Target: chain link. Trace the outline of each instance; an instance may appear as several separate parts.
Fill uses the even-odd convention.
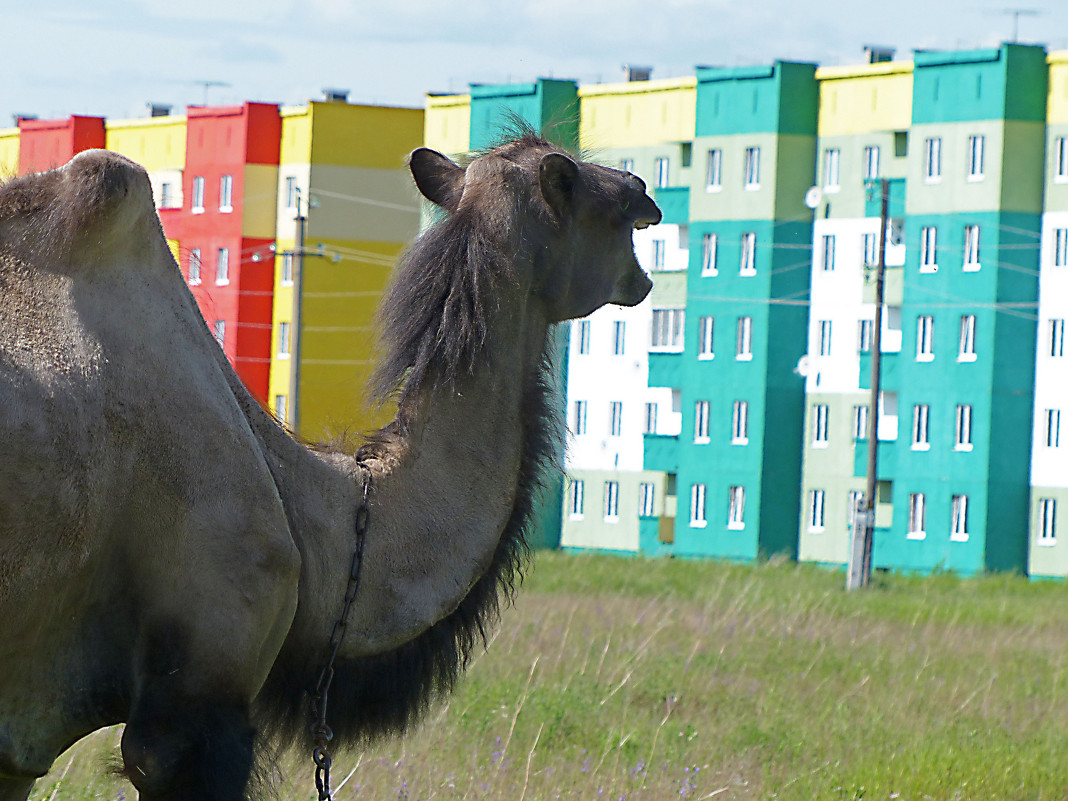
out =
[[[369,523],[369,499],[372,481],[371,471],[362,463],[358,463],[364,473],[363,494],[356,512],[355,523],[356,544],[349,573],[342,612],[332,629],[328,647],[329,657],[319,677],[311,702],[311,708],[314,720],[311,729],[312,738],[315,745],[311,756],[316,767],[315,781],[319,801],[331,801],[330,770],[332,762],[327,746],[333,738],[333,733],[327,722],[328,695],[334,675],[334,662],[347,630],[349,613],[358,590],[362,566],[365,538]]]

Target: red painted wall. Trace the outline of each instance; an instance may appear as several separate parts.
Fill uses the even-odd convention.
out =
[[[106,136],[104,119],[99,117],[73,116],[62,120],[19,120],[19,174],[49,170],[67,163],[76,154],[88,149],[105,147]]]
[[[273,241],[243,238],[244,165],[248,164],[279,164],[281,121],[277,105],[248,103],[234,107],[189,107],[187,117],[187,147],[183,183],[184,203],[179,215],[163,219],[168,235],[180,240],[180,266],[188,278],[189,254],[195,247],[201,250],[201,284],[190,287],[210,328],[218,320],[226,321],[224,350],[243,382],[261,404],[267,405],[273,300],[273,257],[269,247]],[[229,253],[229,283],[217,283],[219,250],[224,247]],[[220,209],[221,180],[225,176],[231,176],[231,211]],[[203,207],[194,214],[194,180],[203,178]]]

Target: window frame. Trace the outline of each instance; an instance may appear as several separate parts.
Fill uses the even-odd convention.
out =
[[[694,444],[706,444],[710,443],[710,401],[706,400],[699,400],[695,402],[694,439]]]
[[[722,161],[723,153],[722,148],[711,148],[707,151],[706,174],[706,179],[705,192],[718,192],[722,191]]]
[[[926,538],[926,493],[909,493],[908,500],[907,539],[922,540]]]
[[[233,176],[228,174],[220,176],[220,192],[219,211],[222,213],[231,213],[233,210]]]
[[[932,184],[942,182],[942,137],[929,137],[925,139],[923,155],[923,175],[925,183]]]
[[[977,182],[985,180],[985,134],[970,134],[967,140],[967,155],[966,174],[968,182]]]
[[[706,277],[718,275],[718,232],[707,232],[702,235],[701,268],[701,275]]]
[[[743,446],[749,444],[748,429],[748,401],[742,400],[734,400],[732,408],[731,444]]]
[[[697,528],[702,528],[706,527],[708,523],[707,516],[707,484],[695,483],[691,485],[690,512],[690,527]]]
[[[727,528],[731,530],[741,530],[745,528],[745,521],[744,517],[745,507],[745,489],[744,485],[734,485],[729,487],[728,498],[728,521]]]
[[[744,149],[743,164],[743,188],[750,191],[760,189],[760,146],[749,146]]]
[[[957,404],[955,413],[954,451],[969,452],[973,450],[972,432],[973,408],[972,404]]]

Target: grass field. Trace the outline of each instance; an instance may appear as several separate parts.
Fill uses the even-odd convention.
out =
[[[513,610],[507,611],[487,654],[479,658],[455,694],[406,740],[335,758],[334,775],[338,799],[549,801],[556,799],[1023,799],[1068,798],[1068,585],[1013,577],[877,576],[869,589],[846,594],[843,573],[786,563],[745,565],[567,555],[540,553]],[[109,729],[84,740],[56,761],[54,773],[37,784],[35,800],[133,798],[133,788],[106,775],[106,762],[117,754],[118,731]],[[277,785],[279,799],[314,799],[310,760],[295,754]]]

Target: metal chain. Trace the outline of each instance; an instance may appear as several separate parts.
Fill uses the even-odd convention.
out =
[[[334,625],[329,642],[329,657],[319,677],[311,702],[311,707],[314,719],[311,729],[312,738],[315,745],[312,756],[316,768],[315,781],[319,801],[331,801],[330,770],[332,761],[327,747],[334,735],[327,722],[328,695],[334,675],[334,662],[346,632],[349,613],[358,590],[362,565],[365,537],[369,523],[369,499],[372,481],[371,470],[362,462],[358,464],[365,473],[362,498],[356,512],[355,523],[356,543],[349,574],[341,615]]]

